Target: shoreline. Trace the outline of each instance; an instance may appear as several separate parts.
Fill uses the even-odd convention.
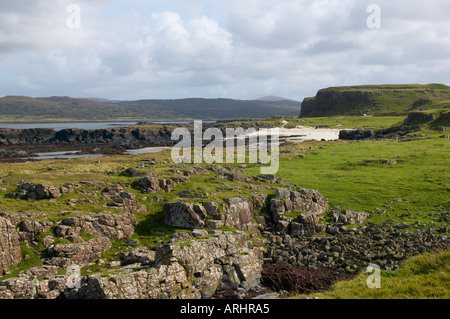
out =
[[[286,128],[283,126],[268,129],[268,135],[274,129],[278,129],[280,139],[286,140],[294,142],[302,142],[308,140],[316,140],[320,141],[324,139],[327,140],[338,140],[341,129],[323,128],[319,128],[304,126],[296,126],[296,128]],[[256,132],[254,134],[246,135],[246,137],[253,136],[260,133]]]
[[[122,123],[135,122],[139,122],[139,120],[119,120],[115,121],[103,120],[67,120],[55,121],[52,120],[48,121],[0,121],[0,125],[5,124],[44,124],[73,123],[110,123],[108,122],[115,123]]]
[[[0,158],[3,163],[5,160],[12,161],[27,158],[40,158],[34,154],[38,153],[69,152],[79,148],[79,155],[124,155],[140,154],[143,152],[150,152],[161,149],[165,150],[173,146],[174,144],[170,137],[171,131],[157,131],[158,137],[151,138],[144,141],[132,134],[131,131],[127,133],[119,132],[113,136],[107,136],[108,141],[103,140],[103,135],[91,132],[90,141],[85,135],[67,136],[61,136],[59,141],[55,141],[53,136],[47,136],[48,141],[41,140],[38,144],[28,136],[23,137],[19,136],[13,136],[17,141],[10,141],[6,138],[0,148]],[[309,140],[314,140],[318,141],[325,140],[339,140],[340,129],[302,126],[297,126],[294,128],[285,128],[286,123],[280,127],[270,128],[267,129],[268,135],[273,129],[278,129],[280,143],[288,141],[295,143],[300,143]],[[261,130],[256,130],[254,134],[247,134],[240,137],[247,139],[256,134],[260,134]],[[150,137],[156,132],[150,131],[144,131],[142,136],[147,135]],[[223,142],[228,139],[224,136]],[[103,129],[95,130],[101,132]]]

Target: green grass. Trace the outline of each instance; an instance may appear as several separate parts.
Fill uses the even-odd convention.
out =
[[[436,112],[436,114],[439,116],[436,116],[436,120],[430,123],[429,124],[430,127],[441,126],[445,126],[449,127],[450,125],[450,120],[449,111],[447,110],[445,111]],[[449,103],[450,105],[450,100]]]
[[[40,266],[44,265],[42,261],[39,257],[39,255],[43,250],[41,245],[34,247],[30,247],[24,242],[20,242],[21,254],[21,262],[16,266],[9,266],[10,274],[0,277],[0,281],[5,279],[17,277],[20,271],[24,271],[32,267]]]
[[[448,140],[439,138],[438,134],[429,132],[430,139],[419,139],[408,142],[380,141],[342,142],[344,141],[303,143],[299,146],[292,144],[286,147],[292,150],[293,154],[282,154],[280,161],[280,168],[277,175],[288,181],[303,187],[318,190],[329,199],[330,205],[342,208],[369,212],[373,212],[371,221],[378,223],[389,219],[398,221],[413,222],[419,220],[430,223],[434,222],[438,224],[429,214],[432,210],[448,210],[449,186],[449,158],[450,144]],[[391,159],[397,160],[397,164],[389,165],[377,163],[377,161]],[[246,172],[252,174],[258,174],[259,167],[249,167]],[[406,212],[412,214],[407,218],[398,216]],[[298,154],[306,155],[306,158],[299,158]],[[376,214],[383,211],[387,212],[383,214]]]
[[[380,283],[380,288],[376,289],[371,289],[367,287],[367,282],[371,274],[367,273],[363,273],[351,281],[340,282],[334,285],[330,291],[323,293],[310,294],[306,297],[317,297],[321,299],[450,299],[450,252],[447,251],[439,253],[422,255],[408,260],[404,266],[395,272],[381,270]],[[293,298],[302,298],[306,295],[300,295]]]

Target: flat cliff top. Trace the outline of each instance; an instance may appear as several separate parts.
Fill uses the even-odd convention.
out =
[[[331,87],[320,90],[323,91],[351,91],[384,90],[415,90],[419,89],[440,90],[450,90],[450,87],[444,84],[436,83],[430,84],[393,84],[371,85],[361,85],[347,86]]]
[[[317,117],[343,115],[406,115],[410,112],[416,111],[437,110],[449,109],[450,105],[450,87],[444,84],[435,84],[401,84],[369,85],[332,87],[319,90],[315,97],[305,98],[302,104],[301,117]]]

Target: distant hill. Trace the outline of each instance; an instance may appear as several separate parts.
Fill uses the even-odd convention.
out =
[[[261,101],[273,102],[288,101],[295,102],[295,101],[281,97],[275,96],[266,96],[258,99],[256,100]]]
[[[0,99],[0,119],[19,120],[40,120],[44,121],[48,119],[55,120],[59,119],[63,120],[95,120],[119,118],[126,115],[126,109],[119,105],[94,101],[86,99],[79,99],[67,97],[55,97],[33,98],[22,96],[7,96]]]
[[[271,102],[269,101],[244,100],[189,98],[188,99],[166,100],[145,100],[122,102],[118,105],[125,106],[130,109],[138,109],[143,111],[150,110],[159,114],[163,118],[177,118],[200,119],[220,119],[269,118],[275,116],[294,116],[298,113],[301,103],[299,102],[294,103],[290,101]]]
[[[302,104],[300,117],[320,117],[340,115],[353,115],[374,114],[378,115],[401,114],[406,114],[410,112],[428,109],[444,109],[450,107],[450,87],[443,84],[429,84],[425,85],[415,84],[408,84],[406,85],[373,85],[334,87],[320,90],[315,97],[309,98],[305,98]]]
[[[196,98],[169,100],[112,101],[99,98],[92,98],[86,99],[66,97],[52,97],[34,98],[22,96],[7,96],[0,99],[0,120],[27,120],[31,121],[62,120],[96,121],[109,120],[154,120],[187,119],[217,120],[224,119],[257,119],[270,118],[276,116],[297,116],[302,103],[288,100],[271,101],[255,100],[209,99]]]

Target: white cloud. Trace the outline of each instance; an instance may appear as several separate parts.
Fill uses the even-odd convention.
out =
[[[150,48],[152,67],[156,69],[165,69],[185,71],[215,69],[219,68],[228,62],[232,51],[232,46],[229,33],[225,30],[220,28],[216,22],[208,17],[204,16],[190,20],[185,23],[177,13],[171,12],[156,13],[151,15],[151,27],[150,27],[153,43]]]

